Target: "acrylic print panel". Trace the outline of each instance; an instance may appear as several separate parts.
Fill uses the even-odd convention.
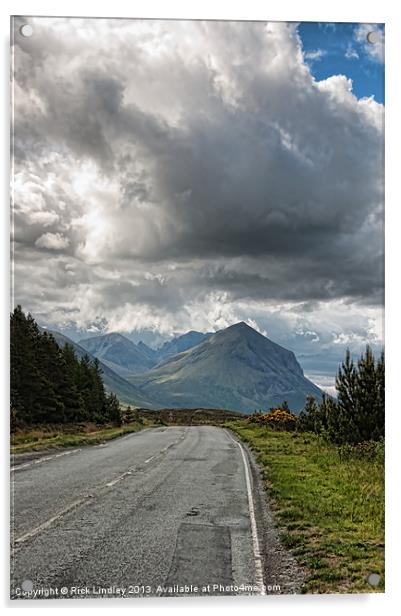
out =
[[[383,200],[384,27],[380,24],[231,22],[13,17],[12,22],[12,207],[13,275],[11,329],[11,469],[12,511],[11,595],[13,599],[237,595],[379,592],[384,590],[384,509]]]

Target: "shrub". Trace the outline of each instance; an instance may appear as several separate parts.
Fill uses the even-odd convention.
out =
[[[340,459],[345,461],[347,460],[356,459],[372,461],[384,462],[384,439],[377,441],[366,441],[355,444],[346,443],[339,446],[338,449]]]
[[[290,431],[295,429],[297,424],[297,417],[290,411],[284,410],[280,408],[271,411],[267,414],[263,416],[263,423],[276,430],[283,430]]]

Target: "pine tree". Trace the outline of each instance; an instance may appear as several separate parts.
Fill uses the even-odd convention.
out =
[[[347,348],[346,356],[339,369],[336,379],[337,400],[338,414],[338,423],[339,429],[338,442],[358,442],[359,435],[356,420],[358,404],[358,389],[357,370],[351,357],[350,350]]]
[[[358,361],[357,382],[357,402],[355,422],[357,428],[358,442],[378,438],[377,413],[377,404],[376,369],[374,357],[371,348],[367,345],[365,353]]]
[[[343,442],[344,434],[344,414],[338,404],[331,397],[324,395],[321,403],[319,407],[319,411],[321,419],[322,433],[327,440],[335,443],[339,443]]]
[[[83,399],[79,391],[78,383],[79,365],[74,349],[70,344],[66,344],[61,351],[61,359],[63,372],[59,383],[60,391],[63,401],[65,409],[66,422],[81,422],[89,419],[88,415],[84,406]]]
[[[108,421],[109,415],[108,403],[104,386],[103,381],[101,376],[102,372],[100,366],[99,361],[96,357],[92,363],[92,380],[93,384],[92,395],[92,401],[95,408],[95,418],[100,423]]]
[[[307,396],[307,400],[305,406],[299,415],[298,420],[298,430],[308,432],[316,432],[316,422],[319,410],[318,406],[314,397],[310,395],[311,396]]]
[[[57,396],[48,372],[42,364],[43,359],[42,346],[42,334],[31,315],[26,316],[18,305],[11,316],[10,343],[11,379],[11,406],[13,415],[14,425],[20,422],[33,424],[58,420],[58,413],[63,412],[63,408]]]
[[[112,392],[106,397],[105,408],[105,416],[109,422],[118,425],[122,425],[122,414],[119,402],[117,396]]]
[[[354,444],[369,440],[377,440],[384,436],[384,354],[382,353],[376,365],[371,347],[367,346],[365,352],[355,366],[351,358],[349,350],[347,350],[346,357],[339,370],[336,380],[336,388],[338,393],[337,402],[330,401],[330,409],[326,408],[327,428],[327,437],[332,441],[339,444],[344,443]]]
[[[61,351],[53,336],[47,332],[39,332],[37,339],[35,352],[37,365],[42,379],[40,408],[41,422],[48,423],[63,423],[66,421],[65,408],[60,389],[64,374],[61,358]]]
[[[139,419],[137,410],[131,408],[131,406],[128,406],[125,411],[124,416],[124,421],[127,423],[131,423],[138,420]]]
[[[375,417],[375,428],[376,426],[375,438],[379,439],[385,436],[385,360],[384,351],[382,351],[376,366],[376,394]]]
[[[26,315],[18,305],[10,317],[11,393],[11,419],[12,429],[25,424],[32,425],[44,423],[54,423],[88,421],[103,423],[108,422],[121,423],[121,412],[118,400],[114,394],[106,396],[100,365],[97,359],[92,359],[87,355],[78,360],[71,345],[67,345],[61,349],[52,335],[40,329],[30,314]]]
[[[78,390],[83,402],[85,413],[88,419],[93,421],[97,421],[97,415],[99,410],[94,399],[93,394],[95,385],[94,382],[91,360],[89,355],[85,354],[81,359],[79,363],[78,378]]]

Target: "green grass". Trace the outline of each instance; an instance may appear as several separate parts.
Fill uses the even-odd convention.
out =
[[[144,423],[131,423],[120,427],[112,426],[97,428],[94,426],[66,426],[38,428],[14,434],[11,437],[11,453],[23,453],[31,451],[37,451],[48,449],[67,447],[79,445],[86,445],[94,444],[113,439],[128,433],[136,432],[153,424],[145,420]]]
[[[225,424],[250,445],[263,471],[264,482],[271,501],[283,545],[290,549],[307,574],[302,592],[317,593],[384,592],[384,471],[383,460],[371,461],[351,458],[341,460],[337,447],[327,443],[315,435],[290,432],[275,432],[270,429],[241,421]],[[372,573],[379,573],[381,582],[377,588],[371,587],[366,578]]]

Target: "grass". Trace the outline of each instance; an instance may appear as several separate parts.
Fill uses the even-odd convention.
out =
[[[135,422],[118,427],[116,426],[103,426],[100,428],[93,424],[64,426],[49,426],[22,431],[16,433],[11,436],[11,453],[22,453],[47,449],[60,448],[79,445],[94,444],[113,439],[128,433],[136,432],[153,424],[145,419],[143,423]]]
[[[241,422],[227,422],[226,426],[250,445],[263,472],[264,482],[271,501],[283,545],[290,549],[308,575],[301,592],[316,593],[384,592],[384,461],[340,457],[338,448],[309,433],[277,432],[265,427]],[[370,586],[366,579],[372,573],[378,573],[381,581],[377,587]]]

